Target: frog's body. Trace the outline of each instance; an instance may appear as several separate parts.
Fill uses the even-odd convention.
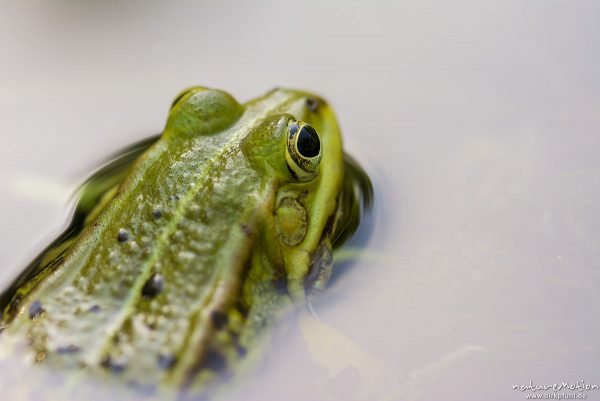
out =
[[[324,287],[331,271],[331,249],[357,227],[358,191],[370,191],[367,177],[349,173],[350,166],[344,158],[339,131],[333,112],[323,100],[303,92],[277,89],[242,106],[225,92],[197,87],[183,92],[174,103],[162,137],[143,146],[145,151],[115,183],[105,184],[93,198],[98,200],[85,210],[78,227],[59,243],[46,251],[3,297],[5,331],[0,336],[3,352],[29,355],[31,360],[62,369],[83,369],[92,375],[121,377],[124,382],[172,388],[197,387],[230,366],[256,343],[256,338],[286,304],[304,300],[307,295]]]

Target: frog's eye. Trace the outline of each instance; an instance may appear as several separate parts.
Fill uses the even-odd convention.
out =
[[[300,122],[292,121],[288,126],[288,133],[286,159],[288,166],[297,179],[301,181],[309,181],[317,175],[322,155],[321,142],[318,133],[312,126]]]

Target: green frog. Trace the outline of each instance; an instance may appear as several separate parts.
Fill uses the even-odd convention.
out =
[[[333,270],[332,251],[356,231],[362,210],[369,205],[373,189],[366,173],[343,150],[339,128],[332,108],[319,96],[301,91],[277,89],[242,105],[224,91],[194,86],[183,91],[173,102],[163,133],[128,148],[90,178],[82,188],[72,223],[65,232],[44,250],[1,296],[0,355],[24,355],[31,363],[49,366],[56,371],[76,371],[87,376],[108,378],[148,389],[170,389],[185,393],[202,391],[224,373],[234,371],[237,363],[258,344],[262,334],[291,305],[304,304],[325,288]]]

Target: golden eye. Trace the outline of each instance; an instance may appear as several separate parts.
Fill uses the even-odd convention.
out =
[[[322,155],[321,142],[317,131],[311,126],[302,122],[292,121],[288,126],[288,132],[286,160],[289,167],[298,180],[303,181],[307,181],[312,179],[317,175]]]

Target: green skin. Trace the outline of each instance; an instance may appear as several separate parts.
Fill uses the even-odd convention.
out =
[[[5,330],[0,337],[0,349],[6,354],[30,355],[31,361],[63,369],[78,369],[95,376],[117,377],[127,383],[165,388],[200,388],[243,356],[287,304],[300,303],[325,287],[332,268],[332,244],[357,227],[341,227],[356,208],[356,182],[343,183],[350,179],[334,112],[322,99],[304,92],[278,89],[242,105],[224,91],[195,87],[184,91],[173,103],[164,132],[136,161],[99,187],[80,232],[50,246],[2,303]],[[290,125],[297,121],[312,125],[320,135],[320,155],[305,161],[313,171],[306,172],[293,161],[296,143],[288,144]],[[80,208],[85,206],[86,198],[95,188],[84,188]]]

